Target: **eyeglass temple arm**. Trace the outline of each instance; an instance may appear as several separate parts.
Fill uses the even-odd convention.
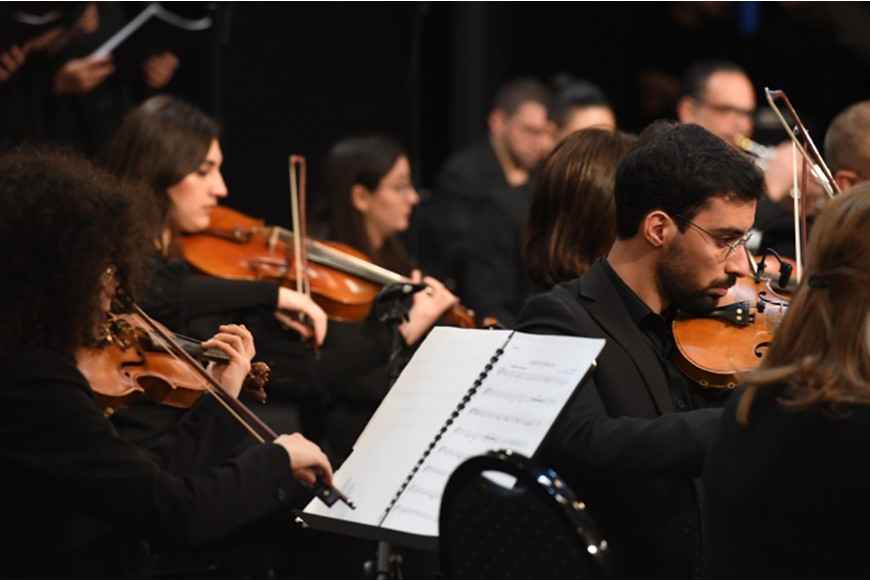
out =
[[[780,90],[771,90],[765,86],[765,94],[768,102],[788,135],[806,161],[820,179],[821,183],[829,197],[840,194],[841,190],[806,129],[784,92]],[[796,128],[791,127],[776,104],[776,100],[781,100],[796,124]],[[798,138],[798,134],[805,139],[807,147]]]

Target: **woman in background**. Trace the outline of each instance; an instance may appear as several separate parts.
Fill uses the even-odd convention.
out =
[[[622,132],[602,129],[586,129],[570,134],[562,140],[544,162],[537,180],[528,217],[524,255],[534,292],[542,292],[557,284],[584,274],[595,259],[607,253],[615,239],[616,226],[613,193],[617,164],[636,141],[636,137]]]
[[[445,312],[459,301],[438,281],[413,269],[413,263],[398,235],[407,229],[413,208],[420,201],[412,180],[408,156],[396,142],[381,136],[365,136],[344,139],[333,146],[324,164],[325,208],[322,218],[321,237],[344,243],[363,252],[377,265],[407,277],[410,281],[427,283],[426,291],[413,294],[407,320],[398,326],[406,357]],[[320,360],[315,364],[315,381],[334,397],[326,413],[325,430],[325,448],[338,462],[349,454],[355,440],[387,392],[392,338],[390,327],[378,320],[374,309],[366,319],[357,323],[331,323],[329,336],[323,347]]]

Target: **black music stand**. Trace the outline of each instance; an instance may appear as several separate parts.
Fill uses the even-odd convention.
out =
[[[391,330],[391,351],[388,364],[387,392],[394,385],[407,361],[402,355],[404,344],[399,328],[402,323],[408,320],[414,294],[427,288],[426,284],[416,283],[396,283],[385,286],[378,294],[374,306],[378,320],[389,326]],[[378,540],[375,560],[366,562],[364,566],[367,577],[377,579],[400,579],[399,570],[402,559],[401,555],[393,552],[392,544]]]

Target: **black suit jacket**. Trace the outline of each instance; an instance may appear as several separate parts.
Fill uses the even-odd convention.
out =
[[[602,338],[607,340],[591,380],[585,383],[553,429],[544,446],[545,459],[574,487],[587,503],[611,549],[618,577],[669,578],[690,578],[697,575],[701,542],[699,493],[694,480],[700,473],[707,449],[722,410],[706,409],[677,413],[668,386],[666,375],[655,353],[632,318],[599,260],[580,278],[554,287],[551,291],[529,299],[516,324],[517,331]]]
[[[504,189],[500,194],[478,208],[474,219],[475,227],[469,235],[469,244],[465,257],[465,292],[462,297],[464,304],[474,310],[478,319],[495,316],[504,326],[512,327],[532,287],[524,259],[522,246],[528,211],[534,186],[531,181],[524,186]]]
[[[418,253],[421,267],[430,275],[442,281],[459,294],[463,294],[464,256],[469,242],[468,238],[474,227],[474,215],[477,209],[493,190],[498,190],[508,187],[503,171],[488,139],[452,156],[439,171],[431,191],[431,199],[421,204],[416,213],[420,230],[420,245]]]

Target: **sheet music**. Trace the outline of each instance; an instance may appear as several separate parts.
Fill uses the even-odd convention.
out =
[[[358,504],[355,512],[340,503],[328,508],[315,499],[305,512],[422,535],[436,536],[441,496],[449,476],[463,460],[495,448],[508,448],[531,457],[538,448],[547,431],[602,348],[604,340],[521,334],[508,331],[474,330],[438,327],[430,333],[366,428],[347,461],[335,475],[335,484]],[[445,427],[448,420],[498,349],[505,348],[467,403]],[[423,455],[443,428],[443,432],[424,460]]]
[[[211,17],[205,17],[194,20],[184,18],[168,11],[157,2],[152,2],[138,15],[91,53],[91,56],[100,57],[111,53],[129,37],[152,17],[156,17],[176,27],[186,30],[194,31],[205,30],[211,26]]]

